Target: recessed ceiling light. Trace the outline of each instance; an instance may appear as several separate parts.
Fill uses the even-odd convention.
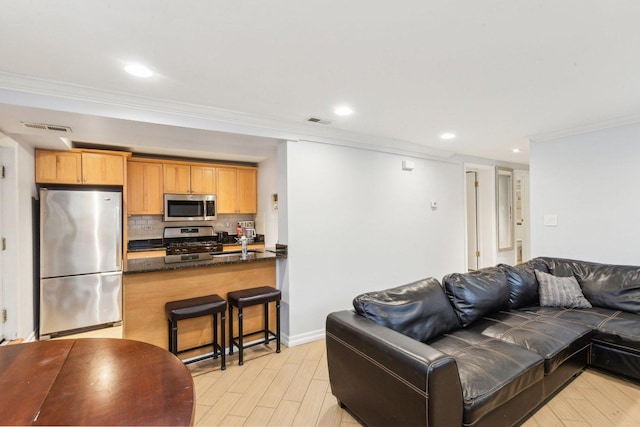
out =
[[[337,115],[342,116],[347,116],[353,114],[353,110],[350,106],[342,105],[344,106],[339,106],[334,109],[334,113]]]
[[[134,64],[125,65],[124,69],[126,72],[137,77],[146,78],[150,77],[154,74],[150,69],[143,65],[134,63]]]
[[[457,136],[455,134],[448,132],[440,135],[440,139],[444,140],[448,140],[453,139]]]
[[[520,149],[516,148],[511,151],[514,153],[519,153],[520,151]]]

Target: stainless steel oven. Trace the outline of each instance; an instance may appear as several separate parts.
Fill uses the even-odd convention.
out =
[[[215,195],[179,194],[164,193],[164,221],[208,221],[217,219],[217,203]]]

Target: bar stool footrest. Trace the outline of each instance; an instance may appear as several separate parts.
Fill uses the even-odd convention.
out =
[[[213,357],[215,360],[220,355],[222,350],[221,346],[217,343],[216,343],[210,342],[212,343],[208,343],[198,346],[180,350],[175,353],[177,355],[197,350],[208,347],[210,347],[214,346],[215,350],[214,352],[208,355],[208,357]]]
[[[248,344],[243,343],[243,348],[247,348],[259,345],[267,345],[272,342],[275,342],[277,338],[277,334],[269,329],[269,340],[262,339],[258,341]],[[243,335],[243,339],[250,336],[259,335],[264,336],[264,331],[263,330],[254,332]],[[232,338],[232,344],[239,348],[239,336],[237,336]]]

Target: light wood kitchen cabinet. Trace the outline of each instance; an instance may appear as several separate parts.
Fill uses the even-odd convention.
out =
[[[64,151],[36,150],[35,155],[35,183],[79,184],[84,185],[124,185],[124,172],[125,158],[130,154],[124,153],[111,154],[92,150],[84,151],[80,150]]]
[[[86,152],[82,152],[82,166],[83,184],[118,185],[124,185],[124,173],[125,157],[118,155],[102,154]]]
[[[218,213],[257,213],[257,170],[254,168],[217,168],[217,193]]]
[[[147,162],[128,161],[128,215],[154,215],[163,214],[163,175],[163,164]]]
[[[216,185],[216,168],[203,166],[191,166],[191,193],[198,194],[216,194],[217,190]]]
[[[169,193],[191,193],[191,169],[189,165],[175,164],[163,164],[164,174],[164,192]]]
[[[179,164],[164,164],[164,191],[167,193],[177,193],[182,194],[186,193],[199,194],[216,194],[216,171],[215,167],[200,166]]]
[[[238,197],[238,207],[239,213],[257,213],[257,169],[237,169]]]
[[[76,152],[35,150],[35,183],[81,184],[82,179],[82,160],[81,153]]]

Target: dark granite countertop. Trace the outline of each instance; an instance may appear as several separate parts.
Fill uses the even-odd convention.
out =
[[[286,253],[276,252],[264,251],[266,252],[256,251],[250,251],[246,259],[242,259],[241,254],[223,254],[210,260],[192,261],[169,263],[165,263],[165,257],[158,257],[128,260],[125,275],[131,274],[164,271],[169,271],[193,268],[208,267],[219,265],[239,264],[263,261],[280,258],[286,258]]]

